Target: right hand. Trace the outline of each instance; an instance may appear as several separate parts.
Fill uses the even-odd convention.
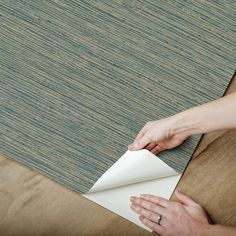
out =
[[[167,117],[169,118],[159,119],[161,120],[151,121],[147,122],[145,126],[144,126],[136,137],[133,143],[128,146],[128,149],[132,151],[137,150],[144,148],[145,148],[154,154],[156,154],[166,149],[170,149],[175,147],[179,145],[185,140],[188,138],[188,135],[183,133],[175,133],[174,124],[174,118],[172,117]]]

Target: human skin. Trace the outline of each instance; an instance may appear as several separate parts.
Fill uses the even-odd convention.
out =
[[[154,121],[150,121],[144,126],[136,137],[134,143],[128,146],[128,150],[137,150],[145,148],[152,152],[156,154],[164,150],[173,148],[181,144],[187,138],[192,135],[206,133],[213,131],[220,130],[236,128],[236,92],[231,94],[217,100],[212,101],[189,109],[172,116],[162,119]]]
[[[206,133],[219,130],[224,130],[236,128],[236,92],[213,101],[189,109],[167,118],[148,122],[141,130],[135,139],[133,144],[128,146],[128,150],[138,150],[144,148],[156,154],[164,150],[173,148],[179,145],[191,135]],[[178,192],[174,192],[179,202],[175,202],[158,197],[146,194],[141,197],[131,196],[131,209],[140,215],[140,219],[143,223],[154,231],[164,236],[189,236],[187,235],[195,236],[202,235],[200,236],[236,235],[236,228],[228,227],[220,225],[213,225],[209,223],[207,215],[202,207],[184,194],[177,191]],[[159,226],[156,221],[158,214],[163,215]]]

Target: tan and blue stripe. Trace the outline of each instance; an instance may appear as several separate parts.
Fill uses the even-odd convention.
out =
[[[0,149],[1,153],[46,175],[58,182],[80,193],[86,192],[105,171],[123,154],[138,132],[147,121],[167,117],[186,109],[222,96],[235,70],[236,54],[236,1],[204,1],[116,0],[82,0],[52,1],[24,0],[20,1],[4,0],[0,4],[0,77],[1,115],[1,138]],[[160,158],[178,171],[182,172],[199,140],[199,135],[189,138],[181,147],[161,153]]]

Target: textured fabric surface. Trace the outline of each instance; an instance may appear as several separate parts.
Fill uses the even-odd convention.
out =
[[[235,70],[236,54],[236,24],[235,20],[236,10],[235,1],[171,1],[149,0],[133,1],[129,0],[65,1],[12,1],[8,0],[0,2],[0,38],[1,42],[0,63],[1,131],[1,153],[42,173],[78,192],[85,193],[95,182],[127,149],[128,145],[147,121],[164,118],[196,105],[218,98],[222,96]],[[200,137],[194,135],[181,146],[172,150],[163,152],[158,156],[179,172],[183,171]]]

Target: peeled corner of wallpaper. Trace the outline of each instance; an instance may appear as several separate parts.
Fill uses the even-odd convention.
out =
[[[143,225],[136,214],[130,209],[130,202],[129,200],[131,196],[138,196],[142,194],[151,194],[169,199],[181,176],[181,174],[179,174],[156,156],[147,150],[143,149],[138,151],[128,151],[123,154],[121,158],[100,177],[87,194],[81,195],[110,210],[136,224],[145,229],[150,231],[150,229]]]
[[[101,191],[119,187],[149,180],[157,179],[170,176],[177,175],[178,173],[161,160],[155,155],[145,149],[135,151],[131,151],[127,150],[121,157],[118,161],[113,164],[98,180],[92,187],[89,191],[89,193]]]

